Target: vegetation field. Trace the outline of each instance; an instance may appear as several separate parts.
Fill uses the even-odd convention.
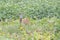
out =
[[[19,19],[11,22],[0,22],[0,40],[60,40],[60,19],[58,19],[55,17],[51,18],[44,18],[40,20],[34,20],[30,19],[30,23],[28,25],[26,24],[27,25],[22,24],[22,26],[20,26]]]
[[[0,0],[0,40],[60,40],[60,0]]]

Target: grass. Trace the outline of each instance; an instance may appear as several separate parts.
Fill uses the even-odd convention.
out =
[[[20,25],[19,20],[17,20],[10,22],[0,22],[0,39],[2,40],[6,39],[4,40],[59,40],[60,38],[59,34],[60,36],[60,30],[59,32],[60,28],[60,19],[58,19],[54,17],[52,18],[44,18],[40,20],[30,20],[30,23],[26,25],[24,24],[23,23],[21,28]]]

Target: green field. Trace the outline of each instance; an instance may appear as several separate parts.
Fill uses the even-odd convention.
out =
[[[22,27],[20,27],[20,25],[19,20],[17,20],[10,22],[0,22],[0,40],[60,40],[60,19],[58,19],[55,17],[51,18],[44,18],[40,20],[33,20],[31,19],[29,24],[27,25],[22,24]]]
[[[60,0],[0,0],[0,40],[60,40]],[[30,21],[23,20],[27,22],[27,23],[26,25],[23,21],[22,24],[20,20],[21,18],[21,13],[22,15],[22,19],[26,19],[25,18],[28,20]]]

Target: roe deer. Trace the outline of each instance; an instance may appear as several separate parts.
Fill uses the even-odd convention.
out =
[[[23,20],[22,18],[22,23],[25,24],[29,24],[29,19],[28,18],[24,18]]]

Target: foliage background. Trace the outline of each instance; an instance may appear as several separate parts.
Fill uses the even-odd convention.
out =
[[[60,17],[60,0],[0,0],[0,19],[4,20],[7,19],[15,19],[19,18],[19,14],[22,13],[24,16],[25,18],[27,16],[31,18],[35,19],[37,19],[35,18],[40,19],[44,17],[50,17],[57,16],[55,17],[60,18],[59,15]]]

